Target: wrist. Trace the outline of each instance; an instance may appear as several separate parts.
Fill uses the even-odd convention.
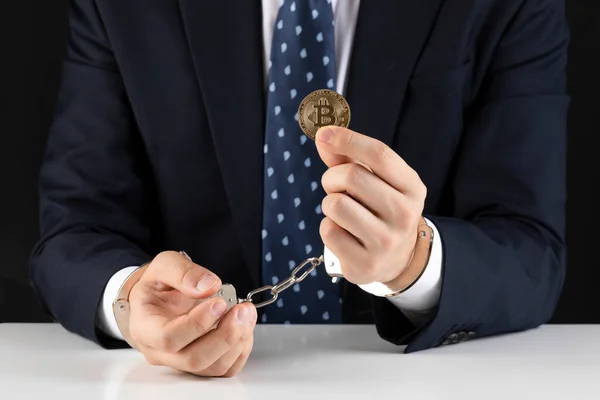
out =
[[[123,283],[131,274],[133,272],[139,268],[139,265],[131,265],[123,268],[114,273],[110,278],[105,287],[102,296],[101,303],[98,308],[98,314],[97,319],[98,329],[110,337],[122,341],[124,340],[116,321],[114,313],[114,302]]]
[[[382,297],[391,297],[396,296],[410,289],[419,279],[423,274],[429,262],[433,241],[433,231],[422,216],[418,226],[416,243],[410,260],[408,264],[398,276],[391,281],[383,282],[377,282],[359,286],[364,290],[372,294]]]
[[[118,293],[113,303],[113,312],[117,326],[123,338],[132,348],[136,348],[135,344],[134,344],[130,334],[130,311],[131,313],[130,296],[134,287],[139,281],[150,263],[146,263],[131,273],[125,280],[119,289]]]
[[[419,277],[423,274],[428,262],[431,250],[431,245],[426,245],[431,232],[429,227],[423,218],[421,218],[417,229],[417,237],[414,244],[409,261],[399,274],[394,279],[382,283],[394,291],[404,291],[420,278]]]

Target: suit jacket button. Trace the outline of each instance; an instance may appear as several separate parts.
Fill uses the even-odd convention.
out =
[[[458,337],[459,336],[455,333],[453,333],[449,335],[446,340],[448,343],[449,344],[453,344],[457,343]]]
[[[474,337],[476,333],[473,331],[469,331],[467,334],[467,340],[468,340]]]
[[[466,340],[468,336],[467,333],[463,332],[459,332],[457,337],[457,341],[458,343],[462,342]]]

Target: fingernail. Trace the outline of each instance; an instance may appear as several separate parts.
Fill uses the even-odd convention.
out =
[[[328,128],[325,128],[319,132],[318,136],[318,140],[322,142],[329,142],[333,134],[334,133],[332,129]]]
[[[226,312],[227,306],[225,302],[221,300],[214,302],[211,308],[211,312],[218,318],[219,318]]]
[[[252,309],[251,311],[249,307],[240,307],[238,310],[237,314],[238,322],[241,324],[247,324],[251,322],[253,317],[253,314]]]
[[[217,281],[217,280],[213,275],[209,274],[205,274],[200,280],[197,284],[196,289],[197,287],[197,290],[202,292],[206,290],[211,288]]]

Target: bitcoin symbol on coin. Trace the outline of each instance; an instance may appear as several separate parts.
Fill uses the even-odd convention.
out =
[[[333,125],[345,127],[349,127],[350,117],[350,108],[345,98],[338,93],[327,89],[323,89],[312,92],[304,98],[299,107],[298,114],[298,122],[303,132],[309,137],[314,140],[317,132],[323,126]]]
[[[331,106],[326,98],[320,98],[317,105],[314,106],[315,112],[308,117],[313,122],[316,127],[320,128],[324,126],[331,125],[335,125],[335,121],[334,110],[333,106]],[[314,119],[310,118],[314,115]]]

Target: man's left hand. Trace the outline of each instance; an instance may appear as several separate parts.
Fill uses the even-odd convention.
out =
[[[392,149],[378,140],[341,127],[330,126],[319,129],[315,141],[320,157],[329,168],[322,177],[322,186],[327,194],[322,203],[322,210],[325,216],[320,226],[320,234],[324,244],[339,258],[344,278],[350,282],[359,285],[375,282],[390,282],[403,274],[412,257],[417,237],[417,231],[423,210],[427,189],[417,173]],[[412,281],[416,277],[407,277],[407,281]]]

